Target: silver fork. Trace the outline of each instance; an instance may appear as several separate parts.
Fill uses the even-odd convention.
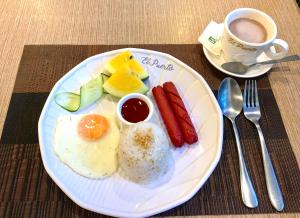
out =
[[[261,128],[259,122],[261,115],[258,97],[257,83],[256,80],[248,81],[248,83],[246,79],[244,90],[243,110],[245,117],[252,122],[253,122],[257,129],[259,137],[261,144],[262,155],[263,159],[263,163],[265,174],[266,182],[268,193],[271,203],[276,210],[279,211],[283,210],[284,206],[284,203],[282,194],[277,180],[271,160],[269,155]]]

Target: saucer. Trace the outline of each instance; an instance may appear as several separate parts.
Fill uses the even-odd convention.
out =
[[[208,60],[214,67],[228,75],[241,78],[251,78],[260,76],[266,73],[272,68],[273,64],[265,65],[256,65],[252,67],[244,74],[239,74],[228,71],[222,68],[221,65],[226,62],[225,61],[223,57],[223,55],[222,51],[220,56],[217,56],[213,54],[208,50],[204,47],[203,46],[203,50],[205,55]],[[257,62],[260,62],[270,60],[265,54],[266,53],[263,53],[257,58]],[[273,50],[274,48],[272,47],[271,49]]]

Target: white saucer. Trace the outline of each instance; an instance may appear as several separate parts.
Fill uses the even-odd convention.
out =
[[[222,64],[226,62],[225,61],[223,57],[223,53],[222,52],[220,56],[217,56],[213,54],[208,50],[204,47],[203,46],[203,50],[206,57],[211,64],[219,70],[231,76],[242,78],[251,78],[260,76],[264,74],[270,70],[272,68],[273,64],[265,65],[257,65],[253,67],[252,67],[244,74],[237,74],[226,70],[221,67]],[[270,60],[265,54],[266,53],[262,53],[257,59],[257,62],[260,62]]]

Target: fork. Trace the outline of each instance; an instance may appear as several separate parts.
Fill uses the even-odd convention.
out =
[[[243,110],[245,117],[252,122],[256,126],[258,133],[261,145],[262,154],[267,188],[269,197],[272,205],[278,211],[282,211],[284,207],[284,201],[275,173],[270,156],[269,155],[264,138],[259,122],[261,115],[258,96],[257,84],[256,80],[248,81],[248,83],[246,79],[245,84],[244,91]]]

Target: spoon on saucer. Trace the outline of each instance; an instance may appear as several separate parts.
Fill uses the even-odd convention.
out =
[[[233,128],[236,141],[236,144],[238,152],[239,163],[240,173],[240,180],[242,199],[245,205],[250,208],[254,208],[258,206],[258,202],[256,194],[249,176],[247,170],[244,160],[238,132],[235,121],[235,119],[240,113],[242,109],[243,103],[243,98],[241,90],[238,84],[234,79],[227,77],[221,83],[218,93],[217,99],[224,116],[225,116],[231,121]]]
[[[262,62],[258,62],[248,65],[246,65],[241,62],[228,62],[221,65],[222,68],[228,71],[239,74],[243,74],[247,72],[249,68],[259,64],[259,65],[263,65],[272,64],[283,62],[294,61],[300,60],[300,59],[299,55],[290,55],[292,56],[288,56],[281,59],[275,60],[271,60]]]

